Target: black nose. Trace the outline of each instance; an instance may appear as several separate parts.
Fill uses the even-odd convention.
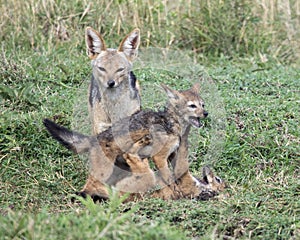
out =
[[[110,88],[114,87],[115,83],[115,81],[113,80],[109,80],[107,83]]]
[[[203,117],[207,117],[208,116],[208,112],[204,111],[203,115],[205,116]]]

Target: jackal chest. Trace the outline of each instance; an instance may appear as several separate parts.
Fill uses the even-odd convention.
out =
[[[103,95],[101,103],[100,103],[105,113],[108,117],[112,123],[116,122],[126,117],[130,116],[140,110],[140,100],[138,95],[134,98],[132,98],[131,93],[127,88],[127,90],[120,86],[120,87],[115,88],[111,89],[108,89],[104,92],[101,94]]]

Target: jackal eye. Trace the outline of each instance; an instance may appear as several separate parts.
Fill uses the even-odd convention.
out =
[[[220,178],[216,176],[215,179],[218,183],[222,183],[222,182],[221,178]]]
[[[192,108],[196,108],[198,107],[194,104],[189,104],[188,107]]]
[[[203,107],[201,108],[205,108],[205,104],[200,105]]]
[[[121,72],[126,68],[119,68],[116,72],[116,73]]]
[[[106,69],[102,67],[98,67],[99,70],[105,72],[106,72]]]

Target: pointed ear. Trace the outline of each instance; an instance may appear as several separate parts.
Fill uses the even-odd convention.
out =
[[[90,59],[94,59],[102,52],[100,51],[105,51],[106,49],[105,43],[102,37],[97,31],[90,27],[87,27],[86,30],[86,39],[87,53],[90,58]]]
[[[167,94],[169,99],[172,100],[178,100],[180,97],[180,93],[177,91],[170,88],[166,85],[165,84],[161,84],[162,87]]]
[[[198,83],[194,83],[194,85],[192,87],[193,91],[196,91],[194,92],[199,93],[200,89],[200,83],[196,82]]]
[[[127,58],[131,61],[132,61],[137,57],[138,53],[138,49],[140,42],[140,30],[137,28],[130,33],[126,36],[120,44],[118,51],[123,52],[124,52]]]
[[[204,166],[203,169],[203,179],[206,179],[208,184],[212,183],[214,179],[214,175],[212,171],[208,166]]]

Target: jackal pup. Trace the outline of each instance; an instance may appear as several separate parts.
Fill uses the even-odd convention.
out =
[[[151,193],[150,197],[160,198],[166,200],[170,199],[175,200],[183,198],[195,199],[200,200],[207,200],[216,196],[221,192],[225,190],[227,184],[223,180],[214,174],[210,167],[204,166],[202,170],[202,178],[200,179],[194,177],[189,174],[185,174],[179,178],[173,183],[165,187],[155,191]]]
[[[186,153],[188,149],[181,149],[181,140],[187,138],[187,134],[191,125],[198,128],[202,125],[199,119],[207,117],[208,113],[204,110],[204,102],[199,95],[199,85],[195,84],[190,90],[180,91],[173,90],[162,84],[162,86],[168,97],[168,106],[162,111],[143,110],[121,120],[113,123],[111,127],[96,136],[86,136],[76,132],[71,131],[47,119],[44,120],[44,124],[53,137],[66,147],[77,153],[89,152],[90,158],[90,178],[91,182],[88,182],[82,195],[89,194],[95,199],[108,197],[107,190],[102,184],[97,185],[97,182],[103,183],[114,182],[110,180],[113,176],[114,166],[117,162],[121,162],[128,167],[130,172],[130,160],[126,159],[126,153],[130,153],[131,149],[135,148],[136,155],[141,159],[152,158],[157,169],[158,173],[156,184],[162,187],[168,186],[176,180],[173,173],[169,167],[168,161],[172,164],[175,169],[181,166],[178,153]],[[182,176],[175,176],[179,179],[185,177],[189,178],[189,183],[198,189],[199,182],[189,174],[188,169],[184,169]],[[126,189],[119,189],[124,192],[128,192],[133,190],[136,182],[132,181],[131,186]],[[136,169],[131,168],[132,174],[136,171],[141,172]],[[140,184],[148,185],[147,183],[140,180]],[[149,175],[145,174],[147,181],[149,180]],[[152,139],[149,141],[144,141],[145,138]],[[137,149],[135,145],[140,145]],[[140,189],[137,185],[135,189]],[[118,184],[115,181],[113,185]],[[143,178],[142,174],[139,178]]]

